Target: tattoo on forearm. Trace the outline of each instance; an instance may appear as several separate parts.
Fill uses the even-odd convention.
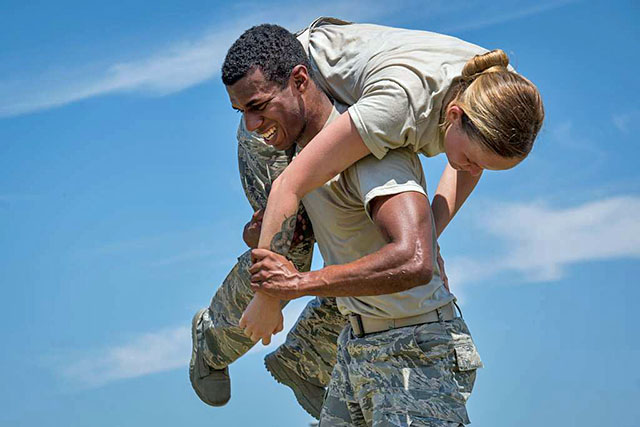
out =
[[[281,231],[275,234],[272,240],[270,247],[271,251],[278,253],[282,255],[286,256],[291,246],[296,225],[297,213],[296,213],[285,220],[282,225]]]

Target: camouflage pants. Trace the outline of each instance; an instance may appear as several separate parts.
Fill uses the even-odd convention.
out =
[[[338,362],[333,372],[330,384],[326,394],[320,421],[320,427],[353,426],[413,426],[440,426],[455,427],[470,423],[465,405],[475,383],[476,371],[482,364],[468,330],[462,318],[452,320],[394,329],[357,338],[353,336],[350,325],[342,331],[338,341]]]
[[[308,303],[297,322],[287,336],[286,342],[277,349],[275,353],[283,364],[294,370],[313,384],[324,387],[328,384],[336,358],[337,337],[347,321],[338,311],[334,298],[317,298]],[[244,310],[253,297],[248,269],[251,265],[250,250],[238,257],[238,262],[227,276],[212,299],[208,312],[203,316],[205,341],[204,356],[207,363],[216,369],[224,368],[251,349],[254,344],[237,325]],[[287,154],[268,146],[259,138],[247,131],[242,122],[238,131],[238,156],[241,179],[245,193],[254,211],[265,207],[270,185],[290,161]],[[287,256],[300,271],[309,271],[314,240],[310,230],[301,243],[290,249]],[[299,214],[306,215],[301,206]]]

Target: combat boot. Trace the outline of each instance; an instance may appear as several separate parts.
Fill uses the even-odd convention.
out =
[[[290,368],[279,359],[275,353],[270,353],[265,358],[265,366],[277,382],[287,386],[292,389],[299,404],[314,418],[319,419],[324,397],[325,388],[314,384],[303,378],[294,370]]]
[[[213,369],[207,363],[204,357],[204,347],[206,345],[203,328],[203,317],[207,314],[208,308],[203,308],[197,312],[192,321],[192,354],[189,367],[189,374],[192,387],[200,399],[205,403],[211,406],[223,406],[230,400],[230,380],[228,367],[221,369]]]

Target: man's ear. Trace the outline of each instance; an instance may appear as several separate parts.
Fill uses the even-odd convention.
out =
[[[299,64],[294,67],[291,73],[290,79],[292,83],[294,88],[303,93],[308,90],[311,80],[307,67],[305,65]]]

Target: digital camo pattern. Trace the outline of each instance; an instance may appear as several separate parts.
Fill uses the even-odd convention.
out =
[[[271,184],[280,174],[289,163],[289,156],[284,152],[276,149],[264,143],[262,139],[255,134],[250,132],[245,127],[242,119],[237,131],[239,171],[242,185],[248,200],[254,211],[265,208],[267,203],[267,199]]]
[[[291,157],[285,152],[276,149],[264,143],[262,139],[255,134],[248,131],[242,119],[237,132],[238,146],[238,159],[241,182],[247,198],[254,211],[265,208],[272,182],[279,176],[290,161]],[[288,254],[283,248],[280,252],[291,260],[299,271],[308,271],[311,264],[311,257],[314,241],[312,227],[307,227],[302,234],[303,240],[292,248],[288,248]],[[297,215],[304,217],[307,223],[311,224],[304,209],[301,204]]]
[[[340,333],[347,323],[347,319],[339,313],[335,298],[317,297],[309,302],[296,323],[287,336],[286,342],[273,353],[285,366],[313,384],[324,388],[329,384],[332,370],[336,363],[337,339]]]
[[[209,365],[216,369],[222,369],[230,364],[254,346],[253,342],[238,325],[240,319],[245,309],[253,297],[253,292],[250,287],[250,276],[248,269],[251,265],[251,254],[250,250],[240,256],[237,263],[225,279],[212,299],[210,306],[209,315],[211,322],[203,326],[207,345],[203,353],[205,359]]]
[[[350,326],[346,327],[339,336],[337,362],[325,399],[320,422],[320,427],[339,426],[413,426],[461,426],[469,423],[465,404],[475,383],[476,369],[483,366],[466,325],[461,317],[450,321],[432,323],[396,329],[368,335],[362,338],[354,338]]]
[[[347,320],[338,312],[334,299],[325,298],[313,300],[309,303],[288,335],[285,343],[275,353],[285,366],[295,369],[302,377],[313,383],[324,387],[328,384],[335,359],[337,336]],[[222,369],[247,352],[254,344],[237,325],[245,309],[253,296],[248,269],[251,264],[250,250],[239,256],[237,263],[225,279],[212,300],[209,309],[202,319],[206,345],[202,349],[206,362],[216,369]],[[255,210],[265,207],[270,184],[288,164],[289,156],[263,143],[260,138],[248,132],[241,123],[238,133],[238,152],[242,184],[251,206]],[[314,240],[311,227],[307,227],[303,236],[303,241],[292,248],[287,256],[300,271],[309,271]],[[298,214],[307,216],[302,208]]]

